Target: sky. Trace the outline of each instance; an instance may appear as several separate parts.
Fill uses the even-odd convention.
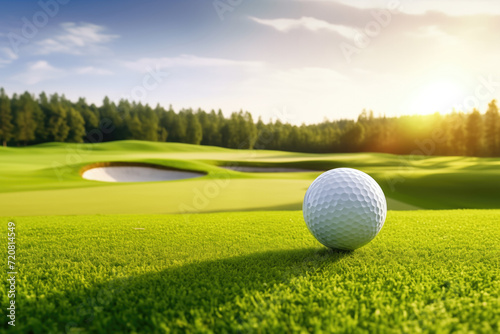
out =
[[[15,1],[0,0],[0,84],[9,95],[26,91],[36,94],[42,92],[63,94],[72,101],[84,96],[88,102],[99,105],[105,96],[116,102],[123,98],[153,105],[173,106],[176,111],[182,108],[222,109],[226,115],[243,109],[266,121],[278,119],[295,124],[320,122],[324,120],[356,119],[363,109],[373,110],[376,115],[396,116],[478,108],[483,112],[491,99],[500,97],[500,44],[496,33],[500,30],[500,1],[488,0],[242,0],[134,0],[86,1],[64,0]]]

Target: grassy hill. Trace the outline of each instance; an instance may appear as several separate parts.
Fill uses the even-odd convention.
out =
[[[0,216],[50,215],[71,214],[156,214],[171,213],[256,210],[296,210],[301,208],[302,199],[308,186],[322,171],[339,167],[352,167],[367,172],[379,182],[388,199],[389,209],[397,210],[414,209],[500,208],[500,159],[490,159],[455,157],[398,156],[387,154],[310,154],[270,151],[233,150],[221,148],[172,143],[159,143],[135,141],[121,141],[98,144],[72,144],[52,143],[20,148],[0,148]],[[191,180],[127,184],[121,183],[107,183],[85,180],[80,177],[82,167],[92,163],[113,161],[128,162],[148,162],[183,169],[207,172],[206,176]],[[245,173],[228,170],[220,167],[228,164],[236,166],[284,167],[312,169],[310,172],[290,173]]]

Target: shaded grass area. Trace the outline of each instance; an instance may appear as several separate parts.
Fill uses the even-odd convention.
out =
[[[60,214],[157,214],[172,213],[285,209],[300,209],[303,197],[309,184],[324,170],[340,167],[348,167],[360,169],[375,178],[383,189],[388,200],[389,210],[477,208],[482,209],[500,208],[500,159],[487,158],[403,156],[365,153],[353,154],[311,154],[270,151],[231,150],[222,148],[171,143],[160,143],[132,141],[85,145],[54,143],[22,148],[0,148],[0,215],[16,215],[16,216]],[[91,164],[114,162],[149,163],[171,168],[201,172],[207,175],[196,180],[190,180],[125,184],[84,180],[79,176],[82,169]],[[226,165],[312,169],[311,172],[269,173],[245,173],[219,168]]]
[[[312,331],[374,333],[438,333],[460,332],[491,333],[500,331],[500,210],[458,210],[454,211],[431,211],[391,212],[379,236],[368,245],[353,252],[330,251],[321,246],[308,232],[300,212],[257,212],[190,215],[130,215],[26,217],[17,218],[19,276],[17,301],[19,308],[18,326],[8,332],[35,333],[74,331],[94,333],[127,332],[216,332],[271,332],[282,333]],[[0,246],[4,253],[6,240],[2,237]],[[2,294],[2,308],[6,307],[6,296]]]

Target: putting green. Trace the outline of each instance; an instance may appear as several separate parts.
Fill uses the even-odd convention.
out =
[[[65,214],[106,214],[195,213],[221,211],[273,210],[297,210],[301,208],[302,199],[308,186],[322,171],[339,167],[351,167],[365,171],[379,182],[387,197],[390,210],[476,208],[500,208],[500,159],[489,159],[454,157],[410,157],[385,154],[309,154],[272,151],[233,150],[221,148],[172,143],[160,143],[133,141],[123,141],[100,144],[72,144],[52,143],[23,148],[0,148],[0,216],[58,215]],[[137,162],[158,164],[172,168],[207,173],[203,177],[187,180],[139,183],[109,183],[85,180],[80,175],[80,171],[87,165],[101,162]],[[312,172],[260,173],[245,173],[218,167],[226,165],[308,169]]]

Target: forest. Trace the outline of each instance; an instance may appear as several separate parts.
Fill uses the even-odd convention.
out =
[[[297,125],[275,121],[254,120],[251,114],[245,111],[233,112],[228,118],[219,110],[204,111],[200,109],[182,109],[177,112],[171,106],[167,109],[159,105],[154,107],[121,99],[117,104],[106,97],[100,106],[87,103],[84,97],[73,103],[62,95],[41,93],[38,97],[26,92],[21,95],[13,94],[10,98],[2,87],[0,91],[0,140],[4,146],[22,146],[50,142],[91,143],[130,139],[165,142],[174,142],[242,149],[261,149],[316,153],[357,152],[377,152],[397,154],[476,156],[487,157],[500,156],[500,126],[498,106],[495,100],[490,102],[486,111],[456,111],[446,114],[419,115],[395,117],[375,116],[372,111],[363,110],[356,120],[324,120],[321,124]]]

